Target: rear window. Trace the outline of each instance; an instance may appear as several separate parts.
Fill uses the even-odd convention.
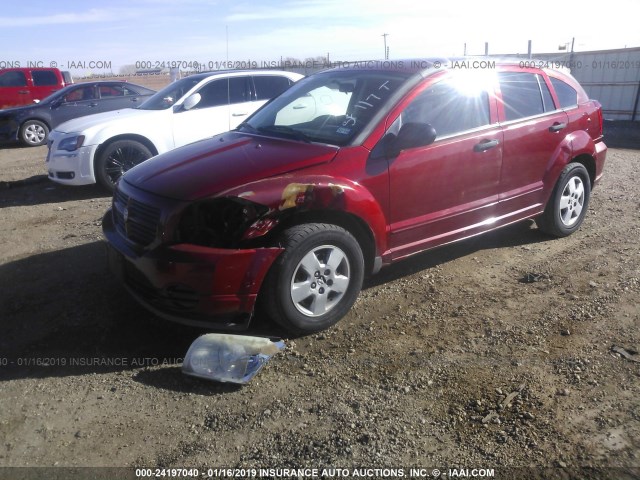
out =
[[[554,89],[555,90],[562,108],[567,108],[572,107],[577,105],[577,91],[572,87],[566,83],[561,80],[551,77],[551,82]]]
[[[254,76],[253,79],[256,91],[257,100],[268,100],[277,96],[287,89],[292,83],[292,81],[286,77],[278,76]]]
[[[21,87],[27,85],[26,77],[23,72],[17,71],[11,71],[0,74],[0,87]]]
[[[57,77],[53,71],[46,70],[44,71],[31,71],[33,80],[35,86],[48,86],[57,85],[58,81]]]

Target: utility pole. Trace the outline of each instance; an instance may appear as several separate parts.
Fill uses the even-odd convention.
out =
[[[382,35],[384,39],[384,59],[387,60],[389,55],[386,41],[386,38],[389,34],[386,33],[382,34]]]

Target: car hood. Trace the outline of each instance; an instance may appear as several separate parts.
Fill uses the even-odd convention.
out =
[[[39,104],[32,104],[21,106],[5,108],[6,109],[0,109],[0,116],[11,116],[21,114],[28,112],[36,107],[36,106],[40,108],[45,105],[41,103]]]
[[[136,187],[157,195],[179,200],[190,201],[208,197],[251,182],[318,164],[329,162],[335,157],[339,147],[250,135],[237,132],[230,132],[196,142],[160,155],[144,162],[130,170],[123,176],[123,180]]]
[[[61,133],[84,132],[93,127],[100,126],[104,126],[122,121],[123,119],[140,118],[150,115],[157,114],[158,110],[142,110],[130,108],[94,114],[76,118],[63,123],[55,129]]]

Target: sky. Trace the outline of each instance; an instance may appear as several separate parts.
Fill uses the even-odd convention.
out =
[[[436,56],[461,56],[465,52],[470,55],[483,55],[486,41],[492,54],[526,53],[528,40],[532,41],[533,53],[557,52],[560,45],[570,45],[574,38],[574,51],[640,47],[640,29],[637,25],[640,14],[640,0],[579,1],[571,0],[538,0],[531,2],[495,0],[476,1],[444,0],[437,2],[414,0],[294,0],[253,2],[241,0],[111,0],[107,2],[60,0],[29,0],[27,9],[23,2],[4,2],[0,14],[0,66],[55,65],[76,75],[112,71],[117,74],[124,65],[155,66],[163,62],[195,63],[221,69],[224,61],[270,63],[289,57],[302,59],[322,56],[334,61],[352,61],[384,58],[385,37],[391,60]]]

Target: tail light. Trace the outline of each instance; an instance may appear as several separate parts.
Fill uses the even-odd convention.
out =
[[[597,130],[594,137],[597,138],[601,137],[603,134],[603,119],[602,108],[601,104],[597,101],[593,100],[594,103],[596,108],[597,120]]]

